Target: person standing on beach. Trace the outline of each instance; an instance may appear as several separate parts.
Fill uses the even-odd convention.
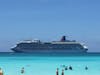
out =
[[[61,75],[64,75],[64,70],[62,68],[62,72]]]
[[[0,67],[0,75],[3,75],[3,71]]]
[[[59,69],[57,67],[56,74],[57,75],[59,75]]]

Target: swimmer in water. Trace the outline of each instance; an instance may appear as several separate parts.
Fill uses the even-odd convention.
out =
[[[88,67],[86,65],[85,70],[88,70]]]
[[[24,72],[24,67],[22,67],[21,72],[22,75],[25,71]]]
[[[72,66],[69,66],[69,69],[72,70],[73,70]]]
[[[67,66],[66,65],[65,70],[68,70]]]
[[[62,67],[66,67],[66,65],[62,65]]]

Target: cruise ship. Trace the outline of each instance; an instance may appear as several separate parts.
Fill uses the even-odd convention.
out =
[[[42,42],[39,40],[25,40],[20,42],[10,49],[13,50],[15,52],[33,52],[36,53],[34,52],[39,53],[82,53],[87,52],[88,49],[86,45],[85,47],[85,45],[75,41],[76,40],[66,40],[66,36],[62,36],[61,40],[59,41],[44,42]]]

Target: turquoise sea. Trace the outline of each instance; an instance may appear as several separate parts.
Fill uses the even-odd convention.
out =
[[[3,71],[4,75],[52,75],[56,75],[56,69],[59,68],[59,75],[61,75],[62,69],[64,70],[64,75],[99,75],[100,73],[100,53],[93,53],[77,54],[44,54],[22,53],[0,53],[0,67]],[[21,71],[24,66],[24,73],[22,74]],[[69,66],[73,67],[72,68],[72,70],[69,69]],[[67,66],[67,70],[65,69]],[[87,66],[87,70],[86,68]]]

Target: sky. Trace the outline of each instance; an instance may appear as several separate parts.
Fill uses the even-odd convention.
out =
[[[0,0],[0,50],[1,52],[5,52],[7,51],[11,52],[10,48],[18,42],[18,41],[28,39],[32,39],[37,38],[43,41],[47,41],[60,40],[61,36],[65,35],[68,36],[67,39],[77,40],[77,41],[85,43],[88,46],[89,50],[87,51],[92,52],[100,52],[100,0]]]

